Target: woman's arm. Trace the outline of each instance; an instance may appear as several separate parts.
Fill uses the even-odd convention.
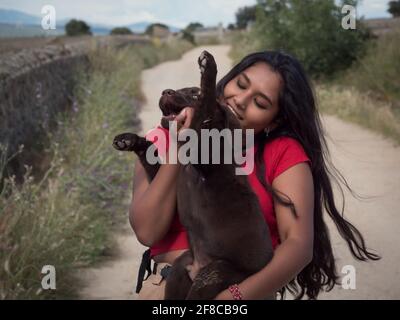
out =
[[[263,299],[274,294],[280,289],[287,284],[306,266],[311,262],[313,253],[313,225],[314,195],[313,180],[310,168],[307,163],[300,163],[290,168],[277,177],[272,184],[275,189],[279,190],[288,196],[294,204],[298,217],[294,217],[289,208],[276,203],[274,205],[281,242],[280,246],[275,250],[273,259],[262,270],[246,279],[238,285],[244,299]],[[232,299],[232,295],[227,289],[218,295],[215,299]]]
[[[176,211],[176,184],[179,168],[179,164],[162,164],[154,179],[149,183],[144,169],[139,160],[136,160],[133,182],[133,192],[132,199],[129,211],[129,219],[132,227],[140,243],[146,246],[151,246],[162,238],[166,234],[169,229],[171,222]]]
[[[149,183],[144,169],[139,160],[136,161],[133,180],[133,190],[132,199],[129,210],[129,221],[140,243],[149,247],[163,238],[168,231],[172,220],[176,211],[176,207],[177,191],[176,193],[177,178],[180,164],[168,164],[168,153],[167,151],[165,164],[161,164],[159,170],[153,180]],[[178,131],[189,127],[194,113],[193,108],[185,107],[175,119],[177,121]]]

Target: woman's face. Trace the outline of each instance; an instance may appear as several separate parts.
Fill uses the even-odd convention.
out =
[[[280,75],[272,70],[265,62],[258,62],[243,71],[225,85],[223,95],[224,101],[237,117],[243,129],[255,129],[255,134],[267,128],[271,130],[277,126],[273,122],[279,110],[278,101],[279,94],[283,82]]]

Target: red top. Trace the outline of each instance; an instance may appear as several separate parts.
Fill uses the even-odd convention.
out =
[[[295,139],[287,137],[279,137],[267,143],[264,149],[264,158],[266,170],[266,179],[267,183],[272,184],[273,180],[283,172],[296,164],[310,161],[303,148]],[[264,216],[269,227],[273,248],[275,249],[280,242],[276,217],[274,209],[272,196],[262,185],[259,181],[256,175],[256,165],[250,175],[248,175],[248,180],[254,192],[257,196]],[[170,229],[164,238],[151,247],[151,257],[168,251],[170,251],[189,248],[186,232],[181,224],[177,213],[176,213],[171,225]],[[166,134],[168,137],[168,130],[160,127]],[[254,152],[258,149],[255,145]],[[153,141],[155,139],[148,139]]]

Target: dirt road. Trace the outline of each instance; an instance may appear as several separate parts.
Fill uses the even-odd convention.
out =
[[[366,239],[369,247],[374,249],[384,258],[380,261],[364,263],[355,261],[351,256],[344,241],[340,238],[329,218],[325,218],[330,227],[339,274],[344,277],[346,273],[341,273],[343,266],[354,265],[356,289],[344,289],[340,286],[335,287],[333,291],[321,294],[319,299],[400,299],[400,251],[397,246],[400,241],[400,213],[399,207],[400,199],[400,147],[374,133],[355,125],[346,123],[334,117],[326,116],[323,122],[330,137],[329,144],[333,161],[346,178],[353,189],[362,195],[371,197],[366,201],[360,202],[346,192],[346,207],[345,216],[359,228]],[[117,236],[119,246],[117,258],[98,268],[85,270],[81,275],[84,287],[81,293],[83,299],[135,299],[136,295],[133,292],[136,280],[137,271],[144,248],[139,245],[128,224],[123,232]],[[143,72],[142,79],[143,90],[147,98],[147,102],[141,114],[144,133],[158,124],[161,114],[158,108],[158,101],[161,91],[168,87],[175,88],[199,84],[199,75],[196,61],[203,48],[197,48],[184,55],[181,60],[164,63]],[[219,75],[224,75],[229,69],[231,63],[227,55],[229,48],[225,46],[213,46],[205,48],[215,55],[219,70]]]

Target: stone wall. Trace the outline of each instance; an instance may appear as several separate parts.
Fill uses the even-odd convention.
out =
[[[14,154],[22,143],[26,152],[20,156],[18,161],[13,161],[8,168],[10,174],[19,174],[24,171],[23,164],[35,162],[35,157],[41,157],[45,147],[47,134],[56,126],[56,115],[61,111],[73,108],[74,102],[73,94],[77,71],[87,72],[89,66],[87,53],[92,49],[110,46],[118,48],[131,44],[149,41],[130,36],[106,36],[104,37],[95,37],[82,41],[69,44],[61,43],[55,43],[47,45],[42,48],[26,48],[16,52],[6,52],[0,56],[0,144],[8,144],[8,155]]]

